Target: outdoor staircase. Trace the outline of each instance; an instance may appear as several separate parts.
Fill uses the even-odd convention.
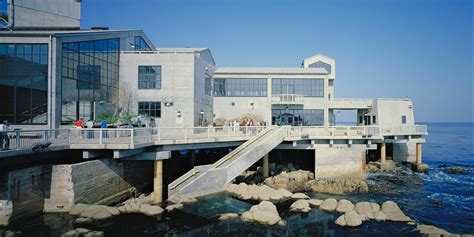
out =
[[[231,152],[213,164],[200,166],[196,166],[188,172],[170,184],[168,186],[168,198],[182,198],[199,196],[221,191],[225,185],[246,170],[281,143],[286,133],[286,127],[269,127],[254,136]]]

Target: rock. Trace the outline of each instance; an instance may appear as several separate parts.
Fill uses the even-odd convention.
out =
[[[317,199],[312,199],[308,200],[309,205],[312,207],[319,207],[323,202],[323,200]]]
[[[113,216],[115,216],[120,215],[120,211],[116,208],[114,207],[106,206],[107,211]]]
[[[343,199],[339,201],[336,208],[336,211],[341,213],[345,213],[354,208],[354,203],[353,205],[351,201],[344,199]]]
[[[188,204],[192,203],[197,202],[197,199],[193,197],[190,197],[182,199],[181,198],[180,203],[186,204]]]
[[[92,219],[97,220],[101,220],[106,219],[112,217],[112,214],[105,209],[101,210],[97,212],[96,212],[92,218]]]
[[[360,226],[362,223],[362,219],[361,221],[360,215],[358,215],[356,211],[352,210],[350,210],[344,214],[344,218],[347,226],[349,226],[353,227]]]
[[[452,235],[452,234],[444,230],[431,225],[417,225],[417,230],[422,234],[430,236],[448,236]]]
[[[263,182],[264,180],[262,169],[259,167],[257,171],[245,171],[241,174],[235,178],[235,182],[238,183],[243,183],[254,184]]]
[[[88,205],[79,203],[80,204],[76,204],[72,206],[69,212],[70,215],[80,215]]]
[[[290,197],[293,199],[310,199],[310,197],[303,193],[295,193]]]
[[[248,185],[244,183],[237,184],[239,185],[231,184],[226,186],[225,190],[230,193],[234,196],[240,199],[245,200],[268,201],[273,201],[277,202],[291,197],[292,193],[284,189],[279,189],[277,190],[272,188],[265,185]]]
[[[150,216],[155,216],[160,214],[165,211],[164,210],[164,209],[159,206],[154,206],[147,204],[142,204],[140,207],[139,212],[145,215]]]
[[[332,198],[327,198],[329,199],[324,200],[322,204],[318,207],[322,210],[327,211],[334,211],[336,208],[338,203],[336,199]]]
[[[12,237],[16,236],[17,232],[16,232],[12,230],[7,230],[6,232],[5,230],[4,237]],[[0,232],[1,235],[3,233],[1,232]]]
[[[264,183],[268,186],[276,189],[281,188],[287,189],[291,192],[306,191],[307,189],[306,183],[310,180],[314,179],[314,175],[311,171],[297,170],[299,171],[285,172],[285,171],[275,176],[265,179]]]
[[[92,231],[87,233],[83,236],[86,237],[103,237],[104,235],[105,234],[101,231]]]
[[[386,218],[384,213],[380,211],[375,211],[377,212],[373,212],[374,219],[377,221],[385,221],[386,219]]]
[[[170,205],[166,207],[166,211],[170,212],[175,210],[176,209],[181,209],[183,208],[183,204],[174,204]]]
[[[447,169],[446,173],[449,174],[455,174],[462,175],[466,175],[471,173],[470,171],[462,168],[449,168],[451,169]]]
[[[80,235],[82,235],[91,231],[91,230],[83,228],[76,228],[74,231]]]
[[[310,211],[311,209],[308,200],[304,199],[300,199],[296,201],[290,206],[290,210],[293,211],[301,212],[306,213]]]
[[[277,210],[276,206],[272,203],[268,201],[261,201],[260,204],[252,206],[249,211],[244,212],[240,218],[244,221],[253,221],[257,222],[261,224],[270,225],[274,225],[280,222],[281,218],[278,213]]]
[[[234,219],[238,218],[240,216],[236,213],[222,213],[224,214],[220,214],[218,220],[223,221],[227,220]]]
[[[406,222],[411,221],[411,218],[407,217],[401,210],[395,202],[391,201],[387,201],[382,204],[382,208],[381,209],[385,216],[387,220],[394,221],[401,221]]]
[[[77,224],[85,224],[93,222],[93,220],[89,218],[86,218],[80,217],[76,219],[72,222],[74,223]]]
[[[283,188],[279,188],[277,191],[284,197],[282,198],[292,198],[290,197],[294,194],[289,191]]]
[[[357,178],[336,178],[334,179],[325,179],[311,180],[306,184],[308,188],[316,192],[330,193],[333,194],[356,193],[368,193],[368,187],[367,183],[365,179]]]
[[[340,226],[346,226],[346,223],[344,214],[340,216],[336,219],[335,224],[336,224]]]
[[[62,234],[61,237],[79,237],[79,236],[78,232],[77,234],[75,230],[71,230],[67,232]]]
[[[428,172],[429,168],[429,166],[425,164],[421,164],[413,163],[411,165],[411,169],[416,172],[420,172],[424,173]]]

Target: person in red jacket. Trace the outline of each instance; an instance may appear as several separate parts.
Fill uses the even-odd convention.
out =
[[[75,122],[75,125],[77,129],[82,129],[84,126],[84,122],[83,118],[81,118]],[[81,138],[82,140],[83,136],[83,131],[78,131],[78,135],[80,139]]]

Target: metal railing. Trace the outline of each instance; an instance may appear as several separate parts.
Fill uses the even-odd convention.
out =
[[[55,145],[69,145],[69,129],[47,129],[45,130],[20,130],[4,132],[0,132],[0,150],[11,150],[30,149],[38,145],[45,145],[50,142]]]
[[[300,94],[273,94],[272,97],[272,103],[276,103],[293,104],[302,104],[304,101],[304,95]]]
[[[211,141],[247,140],[265,129],[265,126],[242,127],[234,127],[227,126],[223,127],[168,127],[146,128],[129,128],[125,129],[119,128],[102,129],[98,128],[90,129],[57,129],[35,130],[23,130],[4,132],[0,132],[0,151],[6,148],[10,150],[30,149],[37,145],[45,144],[49,142],[53,145],[86,144],[126,144],[130,145],[135,144],[154,143],[158,144],[199,142],[213,140]],[[412,135],[425,135],[428,133],[426,125],[410,125],[388,126],[383,125],[379,126],[287,126],[286,138],[298,139],[307,137],[322,138],[368,138],[379,138],[383,136]]]

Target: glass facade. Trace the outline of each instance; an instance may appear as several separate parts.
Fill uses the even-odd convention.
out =
[[[139,102],[138,105],[138,114],[143,115],[148,115],[148,116],[157,118],[161,117],[161,102]]]
[[[47,124],[47,117],[48,101],[47,97],[48,87],[48,44],[0,44],[0,121],[7,120],[13,124]]]
[[[138,69],[138,89],[161,89],[161,66],[139,66]]]
[[[300,79],[296,78],[292,79],[288,79],[274,78],[272,81],[272,95],[285,94],[298,94],[303,95],[306,97],[324,97],[324,79]]]
[[[246,79],[234,78],[215,78],[214,81],[214,96],[223,97],[227,96],[228,97],[267,97],[267,79],[258,79],[250,78]]]
[[[318,61],[318,62],[313,63],[308,66],[311,68],[323,68],[327,70],[329,74],[330,72],[331,74],[331,65],[323,62],[322,61]]]
[[[69,124],[80,118],[89,119],[93,119],[94,101],[98,102],[117,103],[118,96],[119,76],[119,63],[120,39],[105,39],[101,40],[66,43],[62,44],[62,94],[62,124]]]
[[[7,25],[8,19],[8,9],[7,0],[0,0],[0,27],[5,26]]]
[[[278,109],[272,108],[272,124],[284,125],[303,126],[322,126],[324,123],[324,109],[300,109],[292,108],[282,109]]]
[[[134,39],[134,51],[149,51],[153,50],[151,48],[141,36],[135,36]]]

